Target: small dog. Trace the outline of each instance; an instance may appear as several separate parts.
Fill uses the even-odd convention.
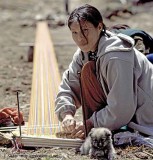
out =
[[[91,130],[88,135],[84,142],[80,148],[80,151],[81,155],[88,155],[89,153],[90,158],[95,158],[99,160],[113,160],[115,155],[115,150],[112,143],[112,139],[111,137],[112,135],[110,130],[102,127],[103,128],[95,128],[91,129]]]

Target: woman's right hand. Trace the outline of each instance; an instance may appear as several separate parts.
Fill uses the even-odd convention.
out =
[[[76,125],[76,121],[72,115],[68,114],[67,114],[63,120],[62,123],[62,127],[65,132],[69,132],[69,133],[73,132],[74,128],[75,130]]]

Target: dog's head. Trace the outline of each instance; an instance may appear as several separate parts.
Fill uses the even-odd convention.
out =
[[[89,135],[91,138],[91,143],[93,147],[101,149],[107,145],[111,142],[111,137],[112,135],[110,130],[106,128],[100,127],[102,128],[95,128],[91,129],[90,133],[89,131]]]

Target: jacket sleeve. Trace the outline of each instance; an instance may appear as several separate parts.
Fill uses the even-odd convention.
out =
[[[62,81],[59,87],[59,91],[56,98],[55,103],[56,107],[55,108],[55,113],[56,113],[59,120],[62,121],[64,117],[65,113],[69,112],[73,115],[75,114],[76,110],[80,105],[80,85],[79,81],[80,75],[77,73],[81,71],[82,65],[81,59],[79,59],[80,51],[81,50],[77,50],[73,57],[72,61],[69,66],[68,70],[67,70],[63,73],[62,80]]]
[[[100,69],[100,80],[105,79],[105,83],[107,86],[108,91],[107,98],[107,106],[99,111],[94,113],[91,118],[90,118],[94,125],[94,127],[106,127],[112,130],[118,129],[123,126],[127,124],[132,118],[136,110],[136,104],[134,78],[134,70],[132,64],[123,60],[113,58],[115,59],[110,59],[108,63],[104,67]]]

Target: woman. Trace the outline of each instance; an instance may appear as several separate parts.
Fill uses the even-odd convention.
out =
[[[145,133],[145,130],[150,131],[153,126],[153,66],[144,55],[134,48],[134,41],[128,36],[121,34],[114,34],[106,30],[101,14],[95,7],[86,4],[74,10],[70,15],[68,22],[68,26],[72,34],[72,38],[79,48],[75,53],[72,61],[68,69],[64,72],[61,84],[60,85],[59,92],[56,98],[56,109],[55,111],[60,121],[62,121],[62,125],[64,130],[71,133],[73,137],[83,138],[85,134],[85,128],[83,124],[76,125],[76,121],[74,117],[76,111],[82,104],[85,108],[85,117],[88,131],[93,127],[104,127],[108,128],[112,131],[128,124],[132,128]]]

